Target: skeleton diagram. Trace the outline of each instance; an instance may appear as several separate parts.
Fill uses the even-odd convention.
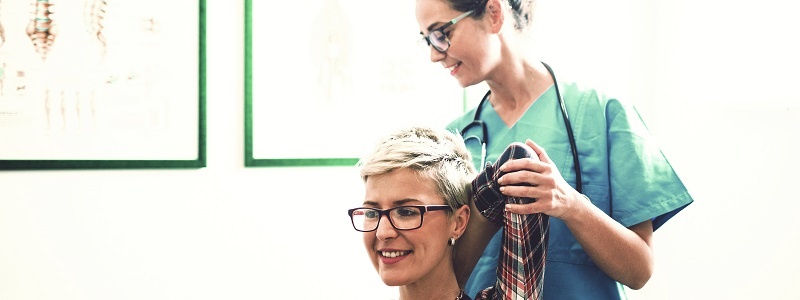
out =
[[[105,50],[105,38],[103,34],[106,0],[85,0],[81,9],[78,3],[70,1],[57,5],[50,0],[33,0],[31,12],[32,16],[26,28],[26,32],[42,62],[43,68],[40,75],[44,96],[44,106],[48,129],[58,125],[63,129],[68,126],[68,120],[75,121],[79,125],[85,122],[94,123],[95,117],[94,91],[88,78],[92,70],[92,62],[101,60]],[[91,45],[81,41],[87,33],[91,36],[90,40],[96,40],[101,51],[91,51]],[[67,43],[55,43],[63,39],[71,40]],[[99,57],[91,53],[100,53]],[[86,31],[80,31],[81,26]]]
[[[33,13],[33,17],[26,29],[26,33],[31,39],[37,53],[41,55],[42,60],[46,60],[49,51],[54,42],[59,30],[58,26],[56,26],[51,18],[53,12],[51,9],[53,5],[49,0],[37,0],[33,4],[34,8]]]

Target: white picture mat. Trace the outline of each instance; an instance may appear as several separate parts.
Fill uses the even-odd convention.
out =
[[[91,34],[84,2],[59,2],[53,9],[52,20],[58,31],[44,60],[25,32],[35,9],[27,1],[0,1],[0,18],[7,37],[0,48],[0,63],[4,62],[0,102],[0,159],[19,160],[180,160],[197,158],[199,143],[199,4],[195,1],[146,1],[107,1],[101,31],[106,43],[105,47]]]
[[[254,159],[333,158],[357,158],[375,143],[377,138],[393,128],[416,124],[444,127],[448,121],[462,113],[462,91],[444,66],[430,62],[430,49],[417,43],[421,40],[412,5],[404,2],[382,2],[381,13],[363,13],[363,7],[374,6],[373,2],[365,0],[318,0],[303,2],[303,18],[297,18],[297,4],[292,2],[274,2],[252,1],[252,101],[253,153]]]

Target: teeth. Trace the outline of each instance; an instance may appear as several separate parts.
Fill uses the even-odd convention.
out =
[[[454,69],[460,65],[460,62],[452,66],[447,68],[448,70],[452,72]]]
[[[410,253],[410,251],[390,251],[392,252],[386,251],[381,251],[380,254],[385,257],[393,258],[406,255]]]

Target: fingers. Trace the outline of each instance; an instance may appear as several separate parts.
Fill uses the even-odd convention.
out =
[[[541,161],[547,163],[553,163],[551,159],[549,157],[544,149],[540,146],[529,139],[526,140],[526,145],[527,145],[533,149],[536,153]]]
[[[548,193],[548,189],[543,188],[536,186],[507,185],[500,187],[500,192],[504,195],[509,197],[526,198],[532,198],[537,199],[551,197],[552,195]]]
[[[549,188],[555,187],[555,183],[554,179],[546,174],[539,172],[533,172],[526,170],[521,171],[509,172],[498,178],[497,183],[503,186],[515,185],[524,186],[543,186]]]
[[[523,170],[527,170],[539,173],[544,172],[548,167],[536,158],[522,158],[520,159],[514,159],[507,162],[502,165],[499,169],[501,171],[507,173]]]
[[[510,160],[500,167],[500,171],[505,172],[512,172],[522,170],[528,170],[539,173],[544,172],[548,169],[548,165],[554,165],[554,164],[543,148],[529,139],[526,141],[526,145],[533,149],[537,156],[537,157]]]
[[[543,203],[533,202],[534,203],[522,204],[507,204],[505,207],[506,211],[516,214],[522,214],[524,215],[537,213],[541,213],[545,211],[545,207]]]

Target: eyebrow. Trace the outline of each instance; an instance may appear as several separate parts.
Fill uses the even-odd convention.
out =
[[[432,31],[435,28],[441,27],[452,22],[452,19],[451,21],[443,22],[437,22],[433,23],[426,28],[428,32]],[[424,35],[424,34],[421,30],[419,33],[420,35]]]
[[[420,200],[407,198],[408,199],[403,199],[397,200],[392,203],[394,205],[391,207],[402,206],[400,205],[405,205],[411,202],[421,202]],[[374,201],[366,201],[362,204],[376,207],[380,207],[379,203]]]

